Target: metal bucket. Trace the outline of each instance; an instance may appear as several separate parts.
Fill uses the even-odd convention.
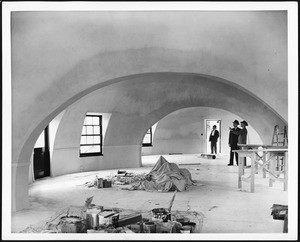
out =
[[[73,216],[71,217],[61,217],[59,225],[60,229],[62,233],[84,233],[86,229],[85,223],[82,219],[78,217]]]
[[[148,222],[144,223],[144,233],[156,233],[156,226],[154,222]]]
[[[182,225],[182,230],[184,230],[183,233],[194,233],[196,225],[196,223],[192,222],[185,222],[181,223]]]

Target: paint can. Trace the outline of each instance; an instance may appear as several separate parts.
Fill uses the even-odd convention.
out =
[[[71,217],[61,217],[59,225],[60,229],[62,233],[84,233],[86,229],[85,223],[82,219],[78,217],[73,216]]]
[[[156,233],[156,226],[154,222],[145,222],[144,225],[144,229],[143,227],[144,233]]]
[[[119,215],[120,214],[116,214],[111,217],[112,219],[112,223],[113,227],[118,227]]]
[[[101,210],[97,209],[87,209],[86,214],[86,223],[87,229],[94,229],[98,227],[99,225],[99,219],[98,215]]]
[[[98,178],[97,183],[97,188],[103,188],[103,178]]]
[[[181,223],[183,228],[185,228],[191,232],[189,233],[194,233],[196,225],[196,223],[192,222],[185,222]]]

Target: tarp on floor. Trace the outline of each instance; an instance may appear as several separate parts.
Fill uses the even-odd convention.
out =
[[[140,182],[132,185],[132,189],[135,190],[158,191],[166,192],[175,190],[179,191],[183,191],[196,182],[192,180],[191,173],[185,168],[181,169],[174,163],[169,163],[162,155],[160,157],[150,172],[146,176],[146,180]]]

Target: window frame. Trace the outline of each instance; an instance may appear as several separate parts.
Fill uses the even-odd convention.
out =
[[[152,147],[153,145],[153,143],[152,136],[153,138],[152,134],[153,136],[152,131],[152,127],[150,127],[150,129],[148,129],[143,139],[142,143],[142,147]],[[150,143],[145,143],[143,142],[146,135],[149,135],[150,134]],[[148,131],[150,130],[150,132]]]
[[[83,125],[81,130],[85,127],[86,127],[86,131],[88,126],[95,127],[99,127],[100,130],[98,135],[94,133],[94,127],[93,130],[93,134],[82,134],[82,130],[80,138],[82,138],[83,136],[87,137],[92,136],[99,136],[100,138],[100,143],[87,143],[87,141],[86,140],[86,144],[81,144],[81,139],[80,139],[79,156],[80,157],[86,157],[99,156],[103,156],[103,151],[102,147],[103,145],[102,140],[103,142],[102,131],[102,115],[98,114],[91,114],[87,113],[85,117]],[[95,152],[81,153],[81,147],[84,146],[99,146],[100,148],[100,152]],[[87,117],[94,117],[99,118],[99,125],[89,124],[85,124],[85,121]]]

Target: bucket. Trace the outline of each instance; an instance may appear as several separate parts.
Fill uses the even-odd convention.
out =
[[[61,217],[59,225],[60,228],[62,233],[84,233],[86,228],[84,221],[80,218],[78,217],[73,216],[69,217]]]
[[[196,223],[192,222],[183,222],[182,225],[182,230],[184,230],[183,234],[184,233],[193,233],[195,231]],[[187,232],[188,231],[190,232]]]
[[[112,223],[113,227],[118,227],[119,215],[120,214],[116,214],[111,217],[112,219]]]
[[[189,229],[181,229],[180,232],[183,233],[191,233]]]
[[[87,229],[94,229],[99,226],[99,220],[98,213],[101,211],[97,209],[87,209],[86,214],[86,223]]]
[[[168,222],[166,221],[171,220],[171,214],[168,209],[162,208],[154,208],[156,209],[152,209],[152,220],[155,221],[159,221]]]
[[[103,178],[98,178],[97,183],[97,188],[103,188]]]
[[[154,222],[148,222],[144,223],[144,233],[156,233],[156,226]]]

